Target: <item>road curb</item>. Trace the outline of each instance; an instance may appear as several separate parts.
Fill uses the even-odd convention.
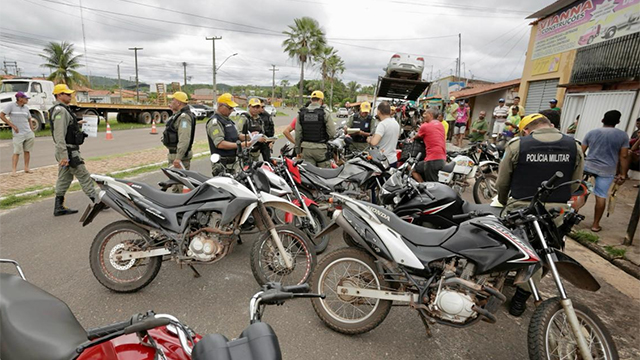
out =
[[[43,192],[55,189],[55,186],[51,186],[45,188],[26,192],[14,194],[7,196],[0,197],[0,201],[4,200],[11,197],[21,197],[28,196],[37,195]],[[147,167],[154,166],[158,166],[166,163],[166,161],[161,161],[163,162],[158,162],[139,166],[122,170],[115,171],[110,173],[113,175],[134,171]],[[202,152],[193,155],[193,158],[201,157],[209,154],[209,152]],[[79,183],[74,179],[71,184]],[[54,165],[48,165],[51,166],[56,166]]]
[[[640,280],[640,267],[632,262],[623,258],[614,257],[607,253],[603,248],[596,244],[588,241],[579,239],[569,236],[574,240],[587,248],[623,271],[636,278],[636,279]]]

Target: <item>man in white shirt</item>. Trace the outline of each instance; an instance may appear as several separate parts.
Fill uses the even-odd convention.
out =
[[[492,129],[492,134],[499,134],[501,133],[508,115],[509,113],[509,107],[505,105],[505,99],[501,98],[500,97],[498,106],[495,107],[493,113],[493,120],[494,120]]]
[[[391,116],[391,109],[390,104],[386,101],[382,101],[377,108],[377,116],[379,120],[376,126],[375,134],[367,140],[371,146],[378,146],[383,155],[385,155],[391,167],[396,167],[397,163],[396,147],[400,132],[400,126]]]
[[[30,152],[34,145],[35,135],[31,128],[30,123],[32,119],[29,108],[27,104],[29,97],[22,92],[17,92],[15,96],[17,102],[8,104],[0,113],[0,118],[8,125],[12,128],[13,144],[12,171],[12,175],[16,175],[17,166],[20,154],[24,153],[24,173],[31,173],[29,168]],[[8,114],[9,118],[6,117]]]

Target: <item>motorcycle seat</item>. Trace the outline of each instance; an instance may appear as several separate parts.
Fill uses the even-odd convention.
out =
[[[198,172],[194,171],[178,169],[171,169],[181,174],[185,177],[187,177],[191,178],[195,180],[201,184],[205,182],[211,178],[204,175]]]
[[[157,189],[154,187],[143,182],[138,182],[127,180],[117,180],[120,182],[127,184],[147,199],[163,207],[169,208],[181,206],[187,203],[187,201],[194,195],[194,191],[183,194],[168,193]]]
[[[344,165],[334,169],[330,168],[320,168],[308,163],[303,162],[301,165],[304,169],[322,178],[327,179],[331,179],[337,177],[343,171]]]
[[[453,172],[453,171],[455,167],[455,163],[453,162],[449,162],[451,163],[447,163],[440,171],[446,172],[449,173]]]
[[[87,333],[64,302],[43,290],[15,275],[2,273],[0,279],[0,332],[2,336],[2,344],[0,356],[3,360],[34,359],[45,359],[58,360],[75,358],[77,347],[88,340]]]
[[[473,204],[463,200],[462,209],[463,213],[467,214],[472,211],[481,212],[488,212],[496,216],[496,217],[500,217],[503,210],[503,208],[493,207],[488,204]]]
[[[282,358],[278,340],[276,335],[271,326],[265,323],[258,322],[251,325],[243,331],[239,338],[230,341],[224,336],[220,334],[209,334],[204,336],[201,340],[197,342],[193,350],[192,357],[193,360],[235,360],[239,359],[246,360],[278,360]]]

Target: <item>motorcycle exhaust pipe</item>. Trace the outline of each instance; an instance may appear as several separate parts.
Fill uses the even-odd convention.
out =
[[[347,233],[353,238],[355,242],[356,242],[365,249],[368,249],[368,246],[366,246],[366,242],[347,220],[344,217],[342,213],[335,218],[335,222]]]

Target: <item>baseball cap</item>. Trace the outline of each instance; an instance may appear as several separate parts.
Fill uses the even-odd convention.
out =
[[[455,101],[456,97],[455,96],[451,96],[450,99],[450,101]]]
[[[554,98],[550,100],[549,103],[557,103],[558,101],[558,100]]]
[[[544,117],[542,114],[536,113],[534,114],[532,114],[525,117],[521,120],[518,126],[520,131],[522,132],[526,127],[526,126],[534,120]]]
[[[253,107],[254,106],[261,106],[261,101],[259,99],[255,98],[251,98],[249,101],[249,106]]]
[[[24,92],[20,91],[15,94],[16,99],[17,98],[24,98],[28,99],[31,98],[27,96]]]
[[[172,95],[168,95],[168,98],[173,99],[175,99],[183,103],[188,103],[188,97],[186,93],[182,92],[176,92]]]
[[[362,102],[360,106],[360,110],[361,112],[365,112],[369,113],[371,110],[371,104],[368,102]]]
[[[503,102],[504,104],[505,100],[504,98],[501,98],[497,101],[499,102]]]
[[[225,93],[221,95],[220,95],[217,100],[217,103],[226,105],[233,108],[233,107],[237,107],[239,105],[237,103],[233,101],[233,98],[231,94],[229,93]]]
[[[324,99],[324,95],[322,91],[316,90],[317,91],[313,91],[311,95],[311,98],[315,98]]]
[[[56,84],[53,90],[53,94],[55,95],[63,93],[70,94],[74,93],[76,91],[69,89],[69,87],[65,84]]]

